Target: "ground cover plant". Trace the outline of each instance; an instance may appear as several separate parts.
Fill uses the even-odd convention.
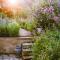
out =
[[[44,31],[44,33],[39,35],[38,37],[35,37],[35,42],[32,49],[33,49],[32,56],[33,54],[33,59],[31,60],[60,60],[60,18],[59,13],[60,15],[60,8],[59,10],[60,6],[58,2],[58,0],[48,0],[51,2],[47,3],[47,0],[46,1],[44,0],[44,3],[46,4],[42,4],[40,8],[35,11],[37,12],[33,12],[36,14],[32,15],[36,17],[35,18],[37,22],[37,27],[42,27]],[[53,3],[52,4],[52,2],[53,2]]]
[[[36,40],[33,46],[33,50],[32,55],[33,53],[33,59],[31,60],[60,60],[60,32],[53,30],[54,31],[48,30],[47,29],[46,33],[41,35],[40,37],[34,39]]]

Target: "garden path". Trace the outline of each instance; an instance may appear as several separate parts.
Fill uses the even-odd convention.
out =
[[[20,58],[16,58],[16,56],[12,55],[14,56],[2,55],[0,56],[0,60],[22,60]]]

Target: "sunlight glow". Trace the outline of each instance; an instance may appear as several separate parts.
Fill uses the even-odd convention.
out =
[[[21,4],[25,3],[25,0],[19,0],[20,5]]]
[[[7,2],[11,5],[16,5],[18,1],[16,0],[8,0]]]

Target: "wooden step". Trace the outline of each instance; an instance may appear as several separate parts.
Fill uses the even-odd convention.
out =
[[[32,56],[24,56],[23,59],[32,59],[34,57]]]
[[[32,48],[33,44],[34,43],[23,43],[22,46],[22,51],[24,49],[28,49]]]
[[[23,52],[27,52],[26,51],[28,52],[33,50],[31,49],[22,49]]]
[[[29,45],[33,45],[33,43],[23,43],[22,45],[24,46]]]
[[[32,56],[32,49],[33,43],[31,42],[26,42],[22,43],[22,56],[23,60],[29,59],[28,60],[30,59],[31,60],[32,58],[31,54]],[[26,54],[25,55],[25,53],[26,53]]]

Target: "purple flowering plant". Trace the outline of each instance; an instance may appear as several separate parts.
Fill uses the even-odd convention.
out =
[[[49,3],[45,3],[47,4],[41,7],[39,7],[41,8],[37,10],[35,14],[35,17],[38,22],[37,27],[43,26],[41,27],[46,28],[54,27],[54,24],[57,22],[59,22],[59,17],[60,19],[59,12],[59,8],[58,4],[60,3],[53,1],[55,0],[48,0]],[[46,0],[46,2],[47,2],[47,1]],[[55,20],[55,18],[56,18],[56,19]]]

